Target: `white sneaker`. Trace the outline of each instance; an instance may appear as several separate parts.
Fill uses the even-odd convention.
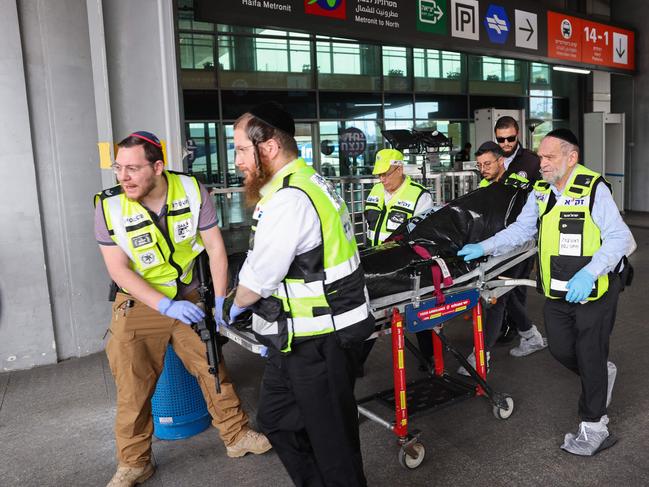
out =
[[[519,345],[510,350],[510,355],[517,357],[523,357],[547,347],[547,340],[539,332],[534,324],[530,330],[533,334],[528,338],[521,336]]]
[[[617,373],[617,369],[614,363],[607,361],[608,375],[608,379],[607,394],[606,407],[608,408],[612,399],[612,393]]]
[[[598,423],[581,422],[576,436],[573,432],[565,435],[564,442],[561,448],[573,454],[583,456],[591,456],[597,453],[609,436],[609,432],[607,426],[608,422],[608,418],[605,414]]]
[[[472,367],[476,369],[475,349],[467,358],[467,360]],[[457,370],[457,374],[465,376],[470,376],[469,372],[468,372],[464,366],[460,366]],[[489,370],[490,352],[486,352],[486,357],[487,373]]]

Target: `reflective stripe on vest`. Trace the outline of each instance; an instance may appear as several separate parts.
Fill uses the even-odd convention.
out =
[[[485,178],[483,178],[479,183],[478,187],[481,188],[487,187],[493,182]]]
[[[539,213],[539,224],[538,247],[541,282],[545,296],[554,299],[564,299],[567,293],[567,282],[580,270],[589,263],[593,255],[601,246],[600,231],[591,216],[593,189],[603,178],[597,173],[577,164],[562,195],[557,196],[553,194],[548,183],[539,180],[534,186],[535,195]],[[608,274],[597,277],[588,301],[598,299],[608,290]]]
[[[101,202],[106,224],[112,239],[125,253],[129,259],[129,266],[142,277],[153,287],[168,297],[173,298],[177,293],[177,280],[187,285],[191,282],[195,257],[205,249],[197,229],[201,204],[200,188],[196,179],[190,176],[164,171],[168,186],[167,193],[166,234],[160,231],[147,210],[141,204],[126,197],[119,186],[104,191],[96,195],[95,204]]]
[[[389,202],[385,205],[385,190],[382,183],[375,184],[366,200],[365,207],[365,214],[367,225],[368,245],[373,246],[378,245],[386,240],[400,225],[413,217],[419,197],[428,190],[414,181],[407,175],[403,183],[392,196]]]
[[[299,159],[284,167],[272,180],[268,191],[257,204],[253,217],[258,220],[264,217],[264,208],[277,192],[285,188],[293,188],[302,191],[308,196],[318,215],[323,239],[322,245],[303,254],[296,256],[287,274],[272,297],[281,301],[283,312],[282,321],[265,319],[256,310],[253,319],[253,331],[266,343],[274,346],[284,352],[290,351],[293,337],[313,337],[341,330],[362,322],[370,316],[364,278],[347,208],[330,183]],[[254,233],[252,239],[254,249]]]

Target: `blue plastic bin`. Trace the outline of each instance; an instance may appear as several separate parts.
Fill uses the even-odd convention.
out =
[[[156,389],[152,399],[152,410],[154,425],[154,435],[161,440],[172,440],[188,438],[205,430],[210,425],[211,419],[199,385],[195,377],[188,373],[181,361],[175,353],[171,345],[169,345],[165,356],[163,371],[157,383]]]

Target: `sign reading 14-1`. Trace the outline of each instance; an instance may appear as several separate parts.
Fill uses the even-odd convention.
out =
[[[634,32],[616,27],[554,12],[548,12],[548,57],[558,59],[581,62],[581,63],[627,69],[631,70],[635,69],[634,46]]]

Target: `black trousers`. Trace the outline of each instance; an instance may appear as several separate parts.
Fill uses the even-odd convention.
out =
[[[609,340],[614,324],[619,293],[621,288],[620,279],[617,274],[609,274],[609,289],[600,299],[582,304],[569,303],[564,300],[546,299],[544,307],[544,317],[549,349],[552,355],[563,365],[577,374],[581,380],[582,390],[578,407],[578,411],[581,421],[596,422],[606,413],[606,403],[608,379],[607,363],[609,348]]]
[[[489,349],[493,348],[499,338],[504,318],[506,312],[511,323],[515,325],[517,330],[523,332],[531,329],[532,323],[527,314],[527,286],[517,286],[512,290],[499,298],[495,304],[485,309],[485,347]],[[534,264],[535,257],[530,257],[512,268],[506,273],[507,277],[515,279],[528,279]]]
[[[323,337],[312,339],[293,345],[291,352],[285,355],[273,351],[267,361],[261,386],[259,408],[257,418],[260,429],[265,433],[296,486],[346,486],[353,487],[366,485],[361,456],[357,407],[353,392],[356,363],[352,349],[341,349],[333,333]]]

